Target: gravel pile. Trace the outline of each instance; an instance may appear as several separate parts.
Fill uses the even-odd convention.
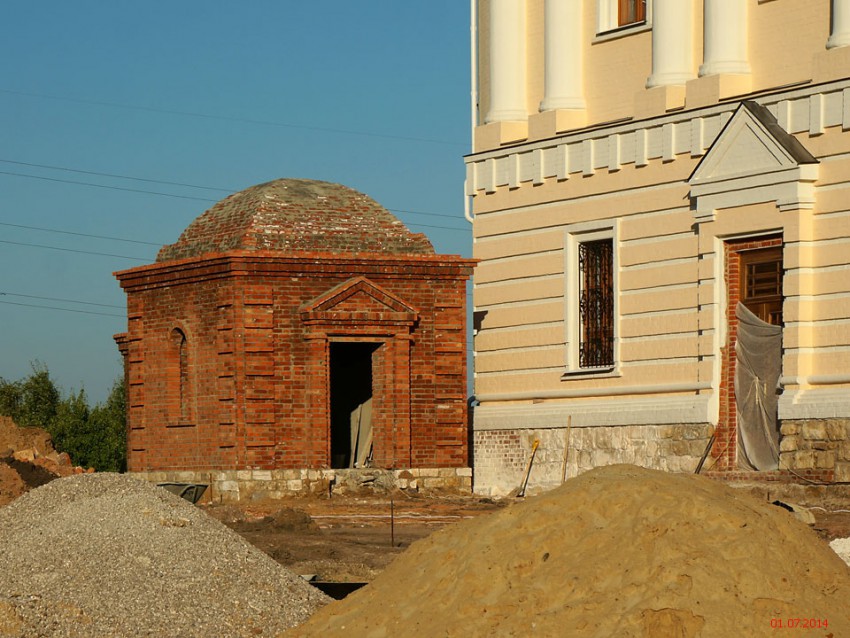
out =
[[[51,636],[74,637],[177,636],[184,637],[275,636],[306,619],[329,599],[193,505],[153,485],[123,475],[91,474],[59,479],[29,492],[0,511],[0,636],[31,637]]]

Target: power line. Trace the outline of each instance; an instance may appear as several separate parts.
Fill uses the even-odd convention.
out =
[[[112,257],[137,261],[150,262],[151,258],[145,258],[89,251],[51,246],[10,241],[6,240],[0,240],[0,243],[28,247],[32,247],[67,252],[100,256]]]
[[[232,193],[238,190],[234,188],[224,188],[134,176],[52,165],[20,161],[0,158],[0,162],[22,166],[47,169],[103,177],[136,181],[147,183]],[[0,174],[5,174],[57,182],[142,193],[212,202],[217,201],[204,198],[196,198],[153,191],[131,189],[71,180],[64,180],[20,173],[0,171]],[[447,218],[459,220],[459,215],[406,209],[386,208],[391,212],[405,214]],[[444,227],[433,227],[437,228],[452,229]]]
[[[63,101],[100,106],[174,115],[221,121],[245,123],[255,125],[316,131],[320,132],[416,142],[463,147],[468,147],[465,143],[418,137],[393,135],[362,131],[307,125],[303,125],[281,122],[234,117],[170,109],[165,109],[135,105],[100,101],[87,99],[19,91],[0,88],[0,92],[8,94]]]
[[[0,304],[12,305],[16,306],[43,309],[48,309],[83,314],[125,318],[125,315],[121,315],[110,313],[72,309],[50,306],[46,306],[31,304],[27,304],[0,300]]]
[[[412,223],[406,223],[407,226],[417,228],[424,228],[439,229],[457,231],[462,232],[467,231],[471,232],[471,227],[467,229],[463,228],[451,227],[439,226],[422,224]]]
[[[10,164],[96,176],[129,180],[150,183],[231,193],[235,192],[239,189],[207,186],[149,178],[101,172],[53,165],[49,165],[5,159],[0,159],[0,162]],[[458,215],[452,214],[402,209],[386,208],[392,212],[406,214],[458,219]],[[70,180],[59,180],[55,178],[46,178],[33,175],[0,171],[2,173],[17,176],[29,177],[37,179],[46,179],[79,185],[96,186],[106,188],[116,188],[108,186]],[[180,196],[151,191],[128,189],[132,192],[138,192],[169,196]],[[201,201],[215,201],[217,200],[201,199]]]
[[[70,180],[5,171],[0,171],[1,174],[67,184],[86,186],[110,190],[156,195],[181,199],[213,203],[217,203],[219,200],[152,191],[140,189],[136,189]],[[466,230],[465,228],[451,227],[411,223],[410,221],[409,226],[458,231]],[[427,215],[439,217],[453,217],[449,215],[437,213],[429,213],[417,211],[406,211],[395,209],[386,209],[392,212],[396,212],[419,215]]]
[[[161,180],[101,172],[50,165],[34,163],[5,159],[0,159],[0,162],[16,165],[77,173],[82,174],[136,181],[198,189],[209,190],[231,193],[239,189],[230,189]]]
[[[107,304],[60,298],[47,297],[5,292],[0,292],[0,295],[40,300],[55,301],[85,305],[113,308],[124,308],[124,305]]]
[[[32,230],[83,237],[140,244],[161,247],[161,243],[148,242],[139,240],[128,239],[109,236],[96,235],[56,229],[23,225],[4,222],[0,222],[0,226],[4,226]]]
[[[447,218],[454,219],[460,221],[459,215],[452,214],[417,211],[401,209],[386,208],[391,212],[397,213],[419,215],[437,217]]]
[[[0,174],[22,177],[41,180],[68,184],[81,185],[104,189],[147,194],[163,196],[182,199],[215,203],[220,200],[204,198],[151,191],[139,189],[133,189],[125,187],[111,186],[93,183],[55,178],[5,171],[0,171]]]

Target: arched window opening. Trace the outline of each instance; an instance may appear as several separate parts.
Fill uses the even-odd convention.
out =
[[[190,372],[188,346],[186,335],[181,329],[175,328],[171,332],[172,350],[172,364],[170,389],[174,396],[172,416],[181,423],[188,423],[192,421]]]

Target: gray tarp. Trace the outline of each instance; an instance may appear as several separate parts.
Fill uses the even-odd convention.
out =
[[[778,469],[779,457],[779,434],[777,418],[777,386],[781,368],[782,327],[765,323],[739,302],[736,308],[738,323],[737,342],[735,347],[737,360],[734,384],[737,408],[738,465],[743,468],[762,471]]]
[[[363,468],[371,453],[372,445],[372,412],[371,405],[372,401],[371,396],[367,401],[357,407],[351,414],[351,448],[350,467]]]

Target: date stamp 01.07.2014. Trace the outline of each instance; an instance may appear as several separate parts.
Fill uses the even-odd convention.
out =
[[[770,627],[773,629],[828,629],[829,623],[827,618],[816,618],[794,617],[783,618],[781,617],[775,617],[770,619]]]

